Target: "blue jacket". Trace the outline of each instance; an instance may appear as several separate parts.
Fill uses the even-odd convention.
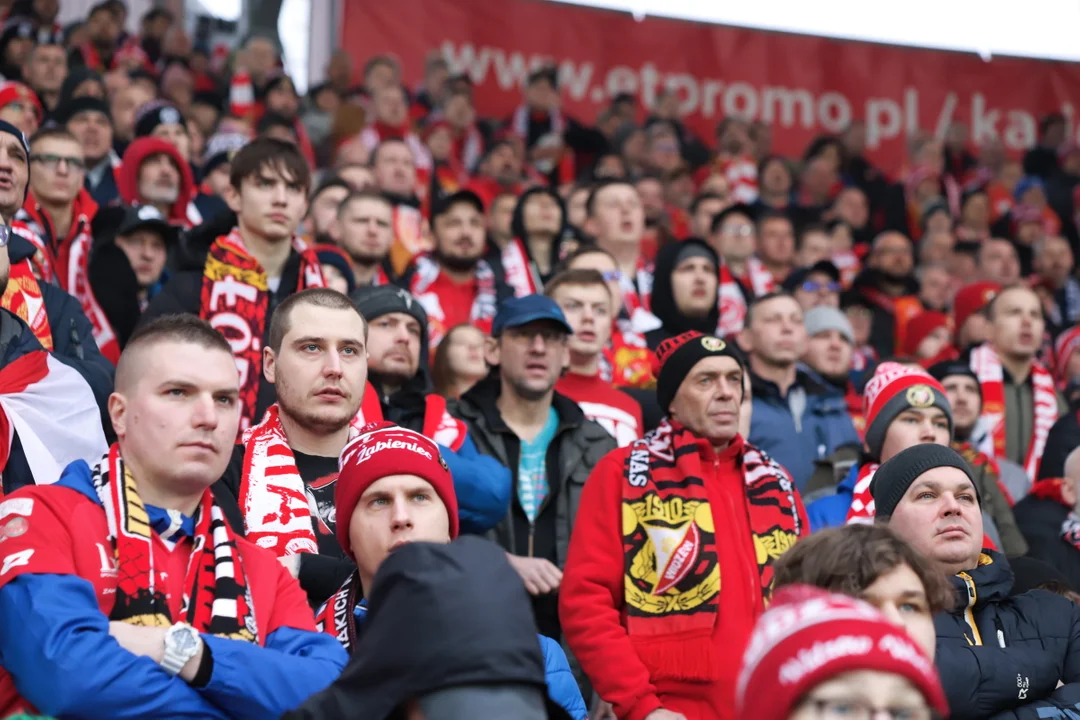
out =
[[[798,489],[803,490],[813,472],[815,460],[824,459],[841,446],[861,444],[850,417],[844,395],[804,368],[799,368],[795,383],[789,391],[787,397],[782,396],[777,385],[752,374],[753,412],[749,441],[783,465],[790,473]]]
[[[444,446],[439,447],[452,475],[459,508],[460,532],[464,534],[483,534],[495,527],[507,514],[511,499],[512,477],[510,471],[494,458],[480,453],[470,435],[466,435],[464,442],[456,452]]]
[[[254,718],[276,717],[332,683],[348,660],[338,641],[326,634],[283,627],[268,635],[263,646],[203,634],[202,638],[213,657],[213,671],[206,687],[196,688],[170,675],[150,658],[133,655],[109,635],[109,618],[101,612],[91,583],[77,575],[21,575],[0,589],[0,664],[11,673],[20,694],[43,714],[73,718]],[[74,462],[57,484],[77,490],[96,502],[88,465]]]
[[[857,462],[851,468],[848,474],[836,487],[836,494],[819,498],[807,506],[807,510],[811,531],[815,532],[826,528],[844,525],[852,502],[854,489],[858,475],[860,466]]]
[[[551,638],[543,635],[538,635],[545,665],[545,677],[549,698],[567,711],[573,720],[588,720],[588,712],[579,688],[570,668],[565,654],[558,642]],[[357,626],[361,625],[366,618],[367,612],[366,600],[362,600],[353,611]]]

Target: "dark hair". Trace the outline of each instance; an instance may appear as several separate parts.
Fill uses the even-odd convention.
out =
[[[88,21],[93,18],[93,17],[101,12],[107,12],[115,18],[116,16],[116,8],[110,0],[104,0],[103,2],[99,2],[90,9],[86,16]]]
[[[1048,131],[1051,126],[1058,125],[1065,125],[1067,121],[1064,115],[1059,112],[1052,112],[1042,117],[1039,124],[1040,134],[1044,135]]]
[[[377,190],[367,189],[359,191],[353,191],[344,198],[338,206],[337,216],[340,220],[345,211],[354,201],[367,200],[375,201],[386,205],[392,210],[394,205],[387,197]]]
[[[450,400],[448,393],[451,391],[454,379],[450,364],[449,352],[451,339],[455,332],[462,328],[475,328],[472,324],[465,322],[454,326],[448,331],[443,339],[436,348],[432,362],[431,373],[435,393]]]
[[[795,184],[795,179],[793,170],[787,159],[779,155],[768,155],[760,160],[757,168],[759,182],[763,179],[765,169],[770,163],[779,162],[786,172],[793,188]]]
[[[373,70],[380,65],[389,67],[400,74],[400,66],[398,62],[388,55],[375,55],[367,60],[363,66],[362,71],[362,76],[366,79]]]
[[[586,207],[587,217],[594,217],[596,200],[599,193],[606,188],[616,185],[626,185],[636,190],[636,185],[628,179],[604,178],[606,179],[598,179],[593,186],[586,201]]]
[[[335,290],[328,288],[310,288],[289,296],[276,308],[272,315],[269,336],[269,346],[274,353],[279,352],[284,338],[291,328],[290,320],[293,310],[301,306],[311,306],[336,310],[350,310],[356,313],[362,320],[364,329],[364,339],[367,340],[368,326],[366,320],[349,297]]]
[[[1010,284],[1001,288],[997,291],[986,305],[984,309],[985,315],[988,320],[994,322],[994,314],[996,305],[1001,297],[1007,292],[1015,290],[1025,290],[1035,295],[1035,291],[1025,284],[1021,282]],[[1040,302],[1040,312],[1042,315],[1043,311]]]
[[[28,143],[30,147],[41,141],[53,139],[60,140],[64,140],[79,143],[78,139],[64,126],[57,125],[55,126],[47,127],[38,131],[30,137]]]
[[[692,215],[696,214],[701,204],[710,200],[718,200],[726,203],[726,199],[716,193],[706,192],[697,195],[693,200],[689,209],[690,214]]]
[[[771,208],[766,208],[760,212],[756,219],[756,224],[759,229],[764,226],[767,222],[775,220],[782,220],[786,222],[794,228],[794,224],[790,216],[782,210]]]
[[[601,286],[610,297],[610,289],[600,272],[592,269],[578,268],[580,269],[565,269],[556,274],[544,287],[544,295],[552,299],[556,290],[563,286]]]
[[[311,169],[303,155],[294,143],[275,138],[259,137],[243,146],[233,157],[230,170],[230,183],[235,189],[239,190],[244,180],[268,170],[275,171],[301,186],[305,195],[311,190]]]
[[[886,526],[879,524],[852,524],[820,531],[800,540],[777,560],[774,566],[774,588],[795,584],[805,584],[852,596],[859,597],[882,576],[901,566],[907,565],[920,580],[926,593],[930,614],[951,610],[955,603],[955,596],[950,582],[926,559]]]
[[[806,149],[803,156],[803,164],[807,163],[823,154],[824,150],[831,146],[836,148],[841,169],[845,165],[846,159],[846,149],[840,139],[831,135],[820,135],[814,139]]]
[[[170,11],[162,7],[153,7],[144,14],[141,19],[141,22],[145,24],[161,19],[167,19],[170,23],[174,21],[174,16]]]
[[[765,303],[778,298],[785,298],[795,299],[793,294],[784,290],[776,290],[760,296],[752,300],[747,309],[744,322],[744,327],[750,329],[752,325],[753,314],[756,308]]]
[[[295,126],[292,121],[280,114],[275,112],[266,112],[259,120],[255,127],[256,135],[261,136],[273,128],[278,127],[288,130],[294,137],[297,135]]]

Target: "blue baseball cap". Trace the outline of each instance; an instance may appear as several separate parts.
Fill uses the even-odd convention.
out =
[[[551,298],[537,294],[514,298],[503,302],[494,319],[492,327],[492,336],[500,336],[505,329],[519,327],[540,320],[548,320],[562,327],[569,334],[574,333],[560,307]]]

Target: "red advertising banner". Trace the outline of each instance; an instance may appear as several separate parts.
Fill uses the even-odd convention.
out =
[[[869,155],[888,168],[899,168],[905,156],[905,138],[918,128],[942,134],[952,121],[966,122],[975,143],[997,135],[1011,152],[1030,147],[1036,141],[1039,116],[1054,110],[1065,113],[1075,139],[1074,109],[1080,100],[1080,64],[1000,57],[985,62],[976,55],[837,40],[648,17],[639,22],[628,14],[536,0],[346,0],[343,7],[342,46],[352,51],[358,66],[371,55],[387,53],[398,57],[410,85],[420,80],[425,56],[438,48],[456,72],[466,73],[475,83],[478,112],[486,116],[508,116],[521,101],[521,87],[533,67],[557,64],[565,111],[590,124],[612,95],[621,92],[635,93],[647,108],[664,87],[676,90],[689,125],[711,144],[717,122],[728,115],[765,120],[772,126],[776,151],[797,155],[815,135],[842,132],[853,119],[866,122]]]

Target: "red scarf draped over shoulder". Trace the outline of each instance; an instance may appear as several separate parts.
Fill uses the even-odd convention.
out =
[[[623,502],[624,592],[627,630],[642,661],[650,668],[651,677],[700,682],[716,679],[712,633],[718,617],[721,578],[714,523],[695,434],[665,419],[660,426],[633,444],[624,465]],[[809,524],[789,473],[780,465],[749,443],[743,446],[741,463],[762,598],[770,596],[775,560],[809,530]]]
[[[240,376],[241,432],[252,426],[255,419],[258,390],[262,375],[262,348],[269,311],[270,294],[267,274],[256,258],[249,253],[237,227],[226,236],[220,236],[212,244],[205,263],[201,290],[200,317],[222,333],[232,348]],[[292,246],[301,255],[301,265],[296,292],[309,288],[326,286],[317,256],[295,235]]]

